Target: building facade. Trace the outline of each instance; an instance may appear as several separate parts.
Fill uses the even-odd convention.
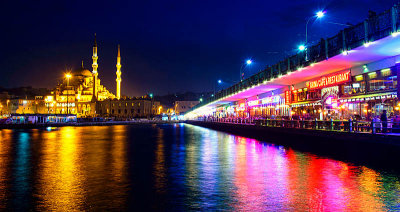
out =
[[[175,101],[174,106],[174,111],[176,115],[181,115],[188,111],[200,102],[198,101]]]
[[[6,102],[2,104],[2,108],[4,109],[3,113],[10,114],[42,114],[47,113],[47,110],[43,96],[37,96],[33,98],[27,98],[23,99],[19,98],[8,99]]]
[[[157,115],[157,110],[154,108],[158,108],[160,104],[159,102],[149,98],[133,98],[131,99],[128,98],[124,99],[110,99],[102,101],[98,101],[96,105],[96,111],[98,116],[105,117],[112,117],[128,119],[133,118],[150,118],[155,115]]]

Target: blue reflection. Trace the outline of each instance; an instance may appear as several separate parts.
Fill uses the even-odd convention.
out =
[[[16,149],[16,155],[13,170],[14,168],[14,179],[13,188],[15,196],[13,199],[13,204],[15,208],[22,209],[28,207],[27,203],[30,195],[29,188],[30,160],[30,154],[29,150],[30,146],[29,139],[29,134],[26,132],[20,132],[17,140]]]

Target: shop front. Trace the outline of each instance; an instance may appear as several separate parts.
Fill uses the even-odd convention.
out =
[[[319,89],[315,89],[311,90],[307,88],[302,88],[298,89],[294,89],[290,91],[286,91],[285,96],[291,99],[285,103],[290,105],[291,109],[290,114],[292,119],[303,119],[307,120],[312,119],[319,118],[319,113],[321,113],[321,101],[320,103],[321,96],[321,92]]]
[[[308,90],[313,92],[320,93],[319,98],[320,96],[320,108],[314,108],[313,111],[314,113],[313,118],[317,118],[317,114],[319,114],[318,118],[322,120],[326,119],[333,119],[335,120],[344,119],[343,114],[344,109],[340,104],[340,93],[341,95],[343,85],[347,83],[351,82],[351,74],[349,70],[341,72],[321,77],[317,79],[310,81],[306,83]]]
[[[358,120],[370,121],[375,117],[379,117],[383,112],[384,110],[387,111],[387,116],[394,116],[399,114],[399,110],[398,93],[397,89],[398,83],[397,71],[395,67],[391,67],[359,75],[352,77],[352,81],[342,86],[340,96],[340,102],[343,109],[343,116],[347,119],[352,118]]]

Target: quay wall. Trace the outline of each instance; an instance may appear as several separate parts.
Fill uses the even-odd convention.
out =
[[[114,121],[112,122],[94,122],[62,123],[47,123],[25,124],[0,124],[0,129],[39,129],[49,127],[54,127],[73,126],[101,126],[122,125],[126,125],[147,124],[165,124],[178,123],[182,123],[182,121]]]

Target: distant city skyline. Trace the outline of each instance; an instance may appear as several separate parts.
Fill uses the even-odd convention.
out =
[[[254,63],[244,72],[246,77],[288,55],[294,54],[298,45],[304,41],[305,20],[319,10],[329,11],[324,19],[309,24],[309,42],[333,35],[344,26],[332,25],[327,22],[357,23],[366,18],[371,7],[378,13],[391,7],[396,1],[389,0],[383,1],[318,1],[308,0],[300,2],[272,2],[260,1],[250,2],[238,1],[166,2],[162,1],[140,2],[134,1],[106,3],[80,2],[27,2],[23,4],[8,2],[3,5],[4,11],[0,15],[3,31],[0,35],[2,49],[0,53],[0,86],[5,87],[31,86],[53,88],[62,77],[66,69],[79,70],[83,59],[85,68],[91,70],[91,58],[93,35],[97,32],[99,76],[106,87],[115,93],[115,81],[117,45],[121,44],[122,95],[139,96],[149,93],[161,95],[169,93],[189,91],[200,92],[213,90],[217,86],[217,80],[231,81],[238,80],[240,66],[250,57]]]

